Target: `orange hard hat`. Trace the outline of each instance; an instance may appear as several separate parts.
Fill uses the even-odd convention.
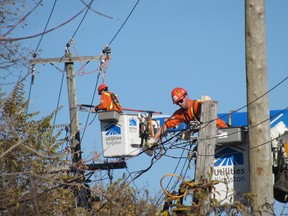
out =
[[[103,83],[104,84],[101,84],[98,88],[98,94],[100,95],[102,90],[106,88],[108,89],[108,86]]]
[[[172,100],[174,104],[178,102],[186,93],[187,95],[187,91],[184,89],[180,87],[177,87],[173,89],[171,93]]]

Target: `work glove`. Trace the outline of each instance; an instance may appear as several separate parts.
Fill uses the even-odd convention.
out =
[[[147,155],[151,157],[153,154],[153,149],[149,149],[156,144],[155,139],[153,138],[149,138],[146,142],[144,146],[143,145],[143,150]]]
[[[151,138],[148,139],[146,143],[147,147],[150,148],[155,145],[156,145],[156,143],[155,139],[151,137]]]
[[[95,106],[94,109],[96,112],[99,110],[98,106]]]

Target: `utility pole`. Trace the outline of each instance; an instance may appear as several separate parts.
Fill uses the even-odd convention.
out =
[[[273,205],[274,201],[273,196],[273,182],[270,133],[269,109],[267,75],[266,48],[266,44],[265,13],[265,0],[245,0],[245,25],[246,55],[246,74],[247,96],[247,100],[249,147],[250,173],[250,190],[252,194],[256,195],[252,201],[252,209],[253,215],[273,215]]]
[[[70,125],[70,145],[72,148],[72,162],[77,165],[78,163],[81,159],[81,154],[80,131],[78,115],[77,104],[76,90],[76,86],[74,70],[74,62],[81,61],[79,60],[86,61],[93,61],[100,60],[103,58],[100,56],[95,56],[73,57],[71,56],[70,52],[66,53],[65,57],[59,58],[55,58],[35,59],[31,60],[30,63],[31,65],[47,63],[54,63],[56,62],[61,63],[61,62],[65,63],[65,68],[67,75],[68,98],[69,102]]]
[[[82,162],[81,152],[80,131],[77,106],[76,87],[74,68],[74,62],[80,61],[93,61],[100,60],[102,64],[106,57],[105,55],[97,56],[90,56],[72,57],[70,51],[64,56],[66,57],[58,58],[34,59],[30,61],[31,65],[47,63],[65,63],[65,68],[67,75],[67,79],[68,97],[69,103],[70,125],[70,145],[72,148],[72,159],[73,165],[69,168],[71,172],[77,173],[81,175],[85,172]],[[75,187],[74,194],[78,201],[78,206],[86,208],[90,208],[89,199],[91,195],[90,190],[87,189],[88,186],[83,176],[79,181],[81,187]],[[108,161],[101,164],[84,164],[90,170],[104,170],[119,169],[126,168],[126,161],[120,161],[107,163]],[[105,50],[109,55],[110,51],[110,48]],[[82,187],[83,183],[86,187]],[[82,170],[79,172],[79,168]]]
[[[216,140],[217,130],[216,126],[217,110],[217,102],[209,100],[207,101],[203,101],[201,105],[201,114],[200,118],[202,123],[199,132],[199,142],[197,147],[196,170],[195,178],[196,182],[201,183],[206,180],[208,184],[212,179],[213,170],[214,164],[214,160]],[[208,197],[205,203],[205,207],[201,208],[201,215],[207,215],[210,210],[208,207],[210,205]]]
[[[200,118],[202,123],[199,132],[199,143],[197,147],[197,153],[198,153],[196,161],[196,174],[195,181],[200,182],[204,179],[208,179],[212,176],[211,172],[214,166],[213,162],[214,160],[215,149],[216,141],[217,130],[216,126],[217,110],[217,101],[206,101],[202,102],[201,107],[201,116]]]
[[[69,104],[70,124],[70,137],[72,149],[72,160],[73,164],[77,164],[82,159],[81,154],[80,132],[79,122],[77,106],[76,87],[75,77],[74,68],[74,64],[71,60],[71,62],[65,62],[65,67],[67,75],[67,82],[68,92]],[[65,57],[71,57],[71,53],[67,53]]]

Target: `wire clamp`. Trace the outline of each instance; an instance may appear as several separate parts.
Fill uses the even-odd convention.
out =
[[[198,121],[190,121],[189,126],[191,130],[199,130],[201,125],[202,124]]]
[[[189,151],[187,155],[188,160],[196,160],[197,156],[198,152],[197,154],[197,151]]]

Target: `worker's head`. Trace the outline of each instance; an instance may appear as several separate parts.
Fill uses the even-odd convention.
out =
[[[98,94],[101,95],[101,92],[104,91],[108,91],[108,86],[103,83],[104,84],[101,84],[98,88]]]
[[[184,89],[180,87],[177,87],[172,90],[171,95],[173,103],[178,105],[182,108],[185,108],[186,104],[188,104],[188,98],[187,91]]]

